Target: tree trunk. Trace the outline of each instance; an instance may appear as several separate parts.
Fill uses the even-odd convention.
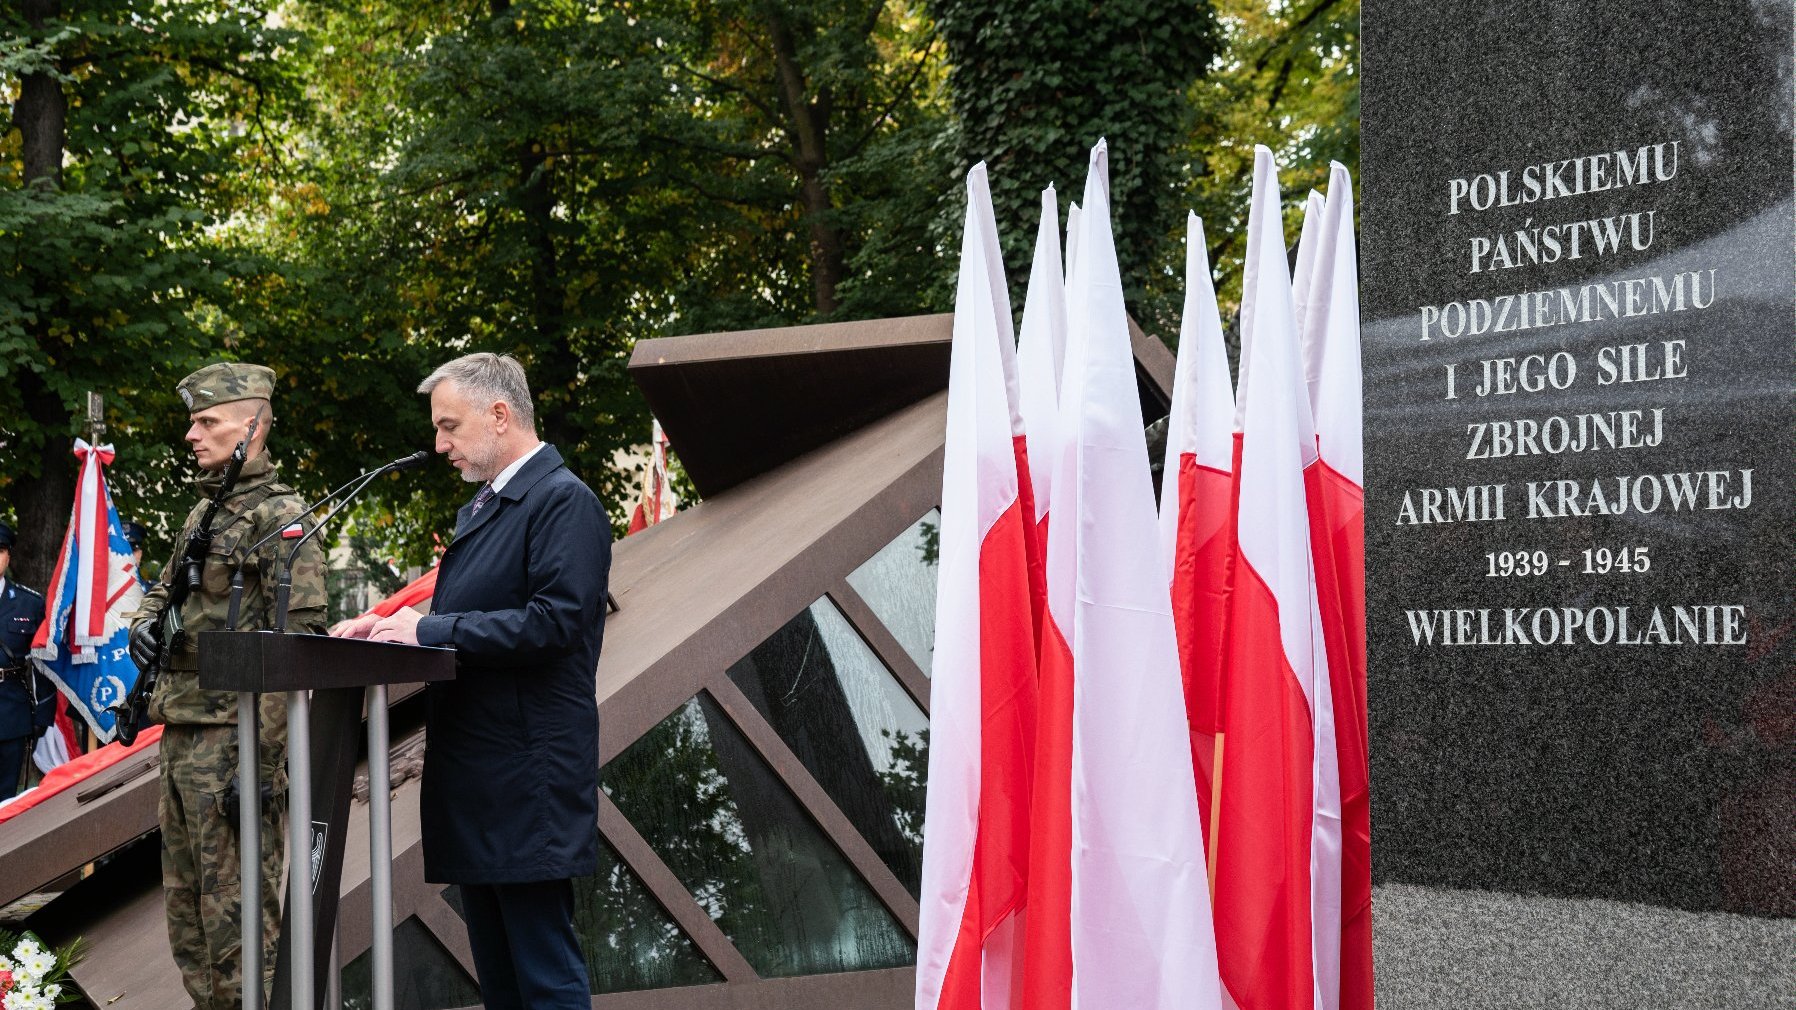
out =
[[[20,583],[44,590],[73,500],[75,480],[73,459],[68,452],[67,434],[72,420],[69,408],[34,372],[20,370],[21,395],[35,438],[18,446],[22,453],[38,457],[38,476],[19,481],[11,498],[20,521],[11,566]],[[14,125],[20,130],[24,186],[52,191],[60,189],[65,142],[67,101],[58,78],[46,73],[24,74],[13,110]],[[22,0],[22,11],[31,28],[40,29],[61,15],[61,0]],[[27,336],[40,348],[47,338],[48,314],[39,314],[39,322],[28,325]]]
[[[579,360],[570,343],[565,320],[566,285],[561,272],[553,231],[555,202],[551,172],[540,153],[527,153],[521,160],[521,202],[528,242],[531,248],[531,295],[537,335],[533,358],[533,381],[539,406],[538,431],[545,440],[558,444],[564,452],[572,452],[579,439],[578,411],[573,408],[573,387],[579,375]]]
[[[830,161],[826,142],[830,110],[829,95],[823,95],[813,102],[809,96],[791,31],[777,5],[763,6],[775,56],[780,100],[788,115],[789,133],[795,147],[794,165],[801,179],[800,199],[805,211],[810,244],[814,307],[821,316],[832,313],[838,306],[837,288],[845,275],[846,243],[841,229],[832,221],[833,199],[823,177]]]
[[[20,94],[14,105],[14,123],[21,130],[23,179],[26,186],[41,185],[60,188],[65,135],[66,99],[58,79],[46,72],[23,75]],[[34,30],[41,30],[47,22],[60,16],[61,0],[23,0],[22,9],[27,21]]]
[[[17,482],[11,497],[19,522],[9,575],[15,575],[20,583],[42,591],[46,588],[72,507],[76,480],[75,463],[66,431],[72,420],[60,398],[32,371],[21,370],[20,379],[26,412],[42,427],[43,433],[32,446],[21,446],[22,450],[38,457],[38,476]]]
[[[530,289],[532,309],[536,329],[530,377],[537,407],[537,430],[542,439],[557,444],[564,453],[572,453],[579,440],[578,411],[574,409],[573,388],[579,377],[579,359],[567,338],[565,314],[566,290],[553,233],[555,205],[552,168],[533,140],[526,140],[519,155],[518,203],[523,217],[527,243],[531,250]],[[513,0],[489,0],[489,13],[496,18],[510,15]]]
[[[843,234],[828,218],[833,208],[833,200],[821,177],[824,166],[820,164],[811,169],[801,160],[801,199],[807,215],[810,244],[814,301],[816,311],[823,316],[832,313],[839,303],[836,291],[845,274],[845,254]]]

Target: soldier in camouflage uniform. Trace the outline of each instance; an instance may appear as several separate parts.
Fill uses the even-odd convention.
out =
[[[276,537],[249,558],[248,549],[272,531],[311,526],[302,501],[278,476],[265,447],[275,373],[263,366],[221,362],[192,373],[177,386],[193,422],[185,439],[204,473],[197,482],[201,501],[188,516],[172,558],[133,619],[133,637],[160,617],[188,535],[219,488],[232,450],[244,436],[252,416],[261,418],[238,481],[213,522],[214,537],[199,588],[183,604],[186,649],[171,654],[147,708],[150,719],[166,726],[160,743],[162,866],[171,949],[195,1004],[203,1010],[240,1006],[242,978],[237,797],[237,694],[202,690],[197,683],[199,632],[225,627],[232,572],[243,564],[245,588],[238,622],[240,631],[271,627],[279,560],[291,539]],[[280,916],[285,829],[286,725],[284,698],[270,694],[261,703],[262,863],[265,995],[272,977]],[[310,541],[294,562],[288,631],[321,633],[326,625],[325,560],[321,546]]]

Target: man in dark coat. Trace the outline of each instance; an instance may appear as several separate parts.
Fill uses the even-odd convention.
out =
[[[57,692],[54,684],[37,671],[29,656],[30,644],[46,613],[43,596],[7,577],[14,537],[10,527],[0,522],[0,801],[16,795],[26,760],[37,737],[53,723]]]
[[[407,608],[384,620],[367,616],[338,626],[337,635],[457,648],[457,679],[428,687],[426,754],[420,802],[426,878],[432,882],[459,883],[483,1002],[489,1010],[590,1007],[588,976],[573,926],[572,878],[595,872],[597,859],[598,717],[594,679],[602,636],[610,552],[610,524],[595,494],[564,465],[556,449],[538,440],[524,370],[513,358],[481,352],[439,367],[418,389],[429,394],[437,447],[480,491],[459,513],[454,538],[441,561],[430,617]]]

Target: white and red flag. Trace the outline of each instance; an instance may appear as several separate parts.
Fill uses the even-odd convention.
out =
[[[1305,377],[1317,433],[1320,461],[1307,472],[1312,540],[1317,557],[1318,590],[1324,622],[1339,772],[1340,814],[1342,819],[1340,960],[1338,970],[1338,1003],[1328,1004],[1328,1010],[1369,1010],[1372,1005],[1370,831],[1366,696],[1362,390],[1352,181],[1346,167],[1333,163],[1327,201],[1320,218],[1303,330]]]
[[[1037,781],[1068,786],[1067,838],[1056,825],[1032,836],[1027,1005],[1032,1009],[1063,1006],[1144,1010],[1218,1007],[1219,997],[1205,866],[1168,589],[1164,580],[1137,388],[1106,191],[1107,145],[1099,142],[1086,185],[1072,295],[1049,538],[1049,624],[1043,652],[1043,734],[1068,751],[1061,755],[1041,746]],[[1037,882],[1052,894],[1055,874],[1065,877],[1067,935],[1064,943],[1037,925]],[[1050,679],[1071,686],[1070,712],[1050,709]],[[1071,720],[1050,730],[1049,716]]]
[[[967,182],[969,205],[977,205],[969,222],[976,223],[982,246],[995,325],[994,330],[1005,389],[1015,465],[1018,477],[1018,491],[1029,532],[1025,546],[1031,605],[1031,643],[1038,637],[1045,610],[1045,548],[1040,538],[1037,520],[1041,512],[1036,503],[1028,443],[1018,345],[985,162],[980,162],[969,171]]]
[[[1319,1010],[1339,1010],[1343,825],[1338,759],[1341,746],[1335,730],[1335,688],[1342,682],[1332,675],[1319,673],[1312,711],[1315,763],[1311,893],[1315,1002]],[[1304,385],[1299,392],[1299,432],[1302,440],[1307,513],[1311,528],[1310,548],[1317,587],[1317,609],[1329,670],[1347,670],[1339,611],[1331,594],[1335,581],[1334,558],[1329,541],[1318,533],[1324,523],[1320,464],[1306,359]],[[1307,353],[1306,320],[1318,295],[1317,273],[1323,244],[1322,231],[1327,207],[1325,197],[1311,189],[1306,199],[1292,277],[1293,327],[1302,353]]]
[[[1311,189],[1305,201],[1298,247],[1292,273],[1292,288],[1295,329],[1301,341],[1305,332],[1305,321],[1311,300],[1318,249],[1321,243],[1320,232],[1326,205],[1325,197]]]
[[[1161,546],[1177,638],[1198,799],[1206,846],[1211,836],[1215,763],[1221,730],[1221,700],[1228,587],[1234,550],[1234,524],[1232,466],[1235,401],[1201,220],[1191,213],[1187,227],[1186,288],[1167,439],[1159,518]]]
[[[1276,171],[1269,149],[1258,147],[1243,288],[1241,385],[1238,390],[1237,559],[1229,600],[1228,658],[1214,843],[1216,936],[1223,987],[1241,1010],[1308,1010],[1317,1004],[1312,883],[1324,833],[1317,802],[1325,769],[1333,766],[1333,740],[1326,730],[1327,668],[1311,553],[1304,468],[1315,456],[1280,215]]]
[[[1066,279],[1069,284],[1075,267],[1081,223],[1081,211],[1077,202],[1069,203],[1066,239],[1066,249],[1064,266]]]
[[[1025,900],[1030,775],[1035,721],[1035,645],[1028,562],[1033,528],[1012,380],[1007,382],[1006,357],[1014,358],[1010,315],[983,163],[968,176],[968,202],[954,317],[942,498],[935,649],[932,673],[932,718],[916,984],[917,1010],[972,1010],[1012,1006],[1011,986],[1020,970],[1017,928]]]
[[[1029,907],[1025,922],[1021,1006],[1033,1010],[1069,1010],[1073,1005],[1072,923],[1074,674],[1070,632],[1072,627],[1072,549],[1078,487],[1072,483],[1071,440],[1077,438],[1076,405],[1082,385],[1085,333],[1072,327],[1078,292],[1078,249],[1084,219],[1076,202],[1069,209],[1063,300],[1068,323],[1054,421],[1047,438],[1037,438],[1036,451],[1046,456],[1051,502],[1042,533],[1047,598],[1038,638],[1038,716],[1035,743],[1028,859]],[[1091,172],[1102,170],[1094,151]],[[1066,521],[1057,525],[1053,520],[1056,508]],[[1054,494],[1055,480],[1065,481]]]
[[[640,499],[633,511],[627,535],[659,523],[675,513],[676,503],[668,481],[667,451],[668,441],[658,419],[653,419],[650,456],[644,469]]]
[[[1060,259],[1060,240],[1056,195],[1052,185],[1043,191],[1041,214],[1017,350],[1020,414],[1035,451],[1028,453],[1029,476],[1033,492],[1033,517],[1040,542],[1044,543],[1050,506],[1054,435],[1067,340],[1065,277]]]

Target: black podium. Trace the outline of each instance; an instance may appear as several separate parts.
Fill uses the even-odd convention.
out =
[[[322,1010],[330,964],[316,956],[322,936],[327,954],[335,926],[357,748],[356,733],[366,697],[369,744],[373,999],[374,1010],[392,1010],[392,911],[390,791],[387,686],[454,679],[455,650],[263,631],[205,631],[198,635],[201,688],[239,692],[239,740],[259,740],[259,695],[278,692],[288,696],[289,886],[278,950],[271,1010]],[[260,1010],[261,987],[249,981],[261,977],[261,903],[259,803],[241,803],[240,836],[245,1010]],[[239,748],[240,796],[260,795],[256,748]]]

